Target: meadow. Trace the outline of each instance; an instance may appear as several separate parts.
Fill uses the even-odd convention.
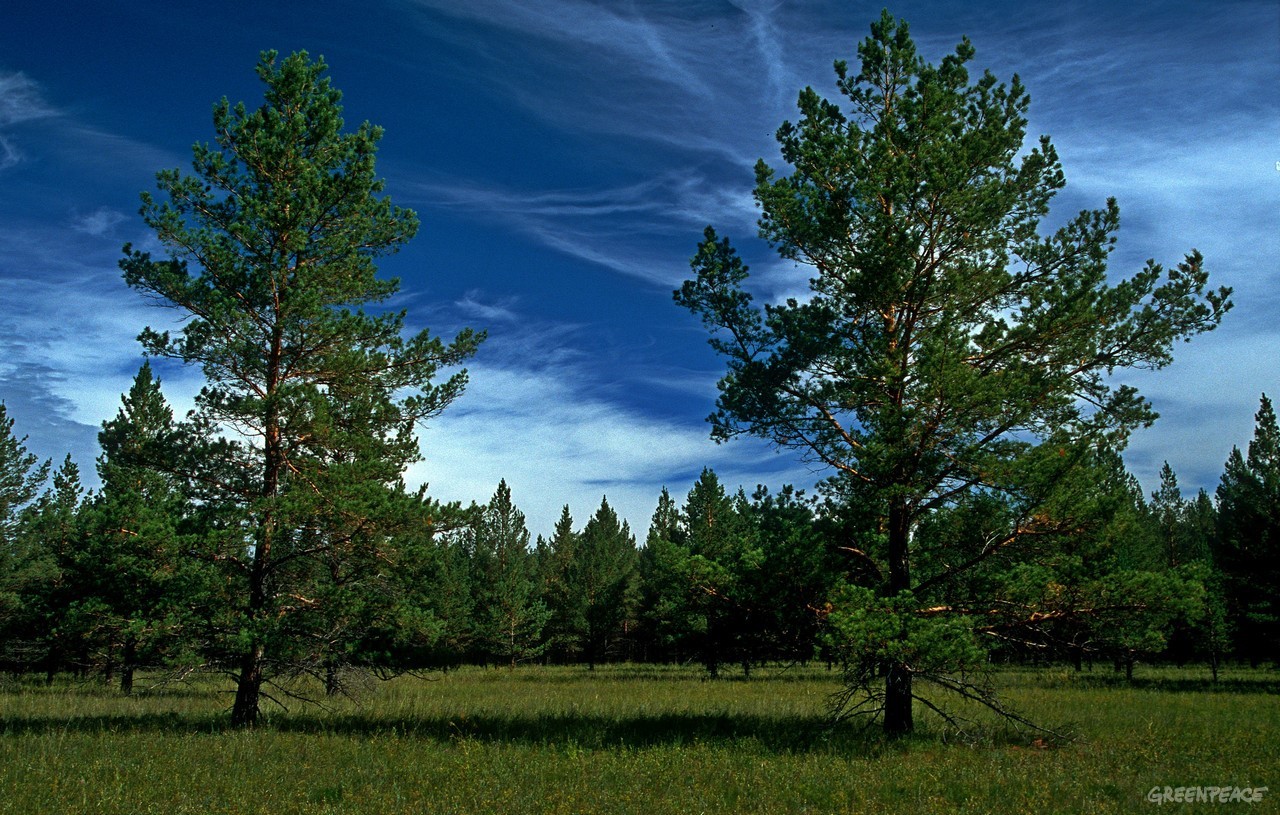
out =
[[[991,725],[977,740],[955,741],[935,718],[922,715],[916,736],[892,741],[853,725],[829,726],[825,710],[837,676],[819,668],[774,668],[710,682],[694,667],[602,666],[593,671],[580,667],[475,668],[368,683],[357,698],[319,707],[285,699],[256,731],[232,731],[226,725],[232,687],[211,676],[153,687],[145,676],[131,698],[93,681],[0,678],[0,813],[795,813],[1119,813],[1210,809],[1255,812],[1280,812],[1280,674],[1271,670],[1227,670],[1215,685],[1201,669],[1141,668],[1132,686],[1107,670],[1004,670],[996,676],[1006,701],[1037,721],[1070,728],[1079,738],[1061,745],[1039,740],[1037,734]],[[1260,804],[1153,804],[1146,799],[1153,786],[1268,786],[1272,789]]]

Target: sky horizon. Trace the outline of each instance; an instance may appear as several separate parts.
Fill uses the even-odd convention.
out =
[[[57,464],[69,452],[91,486],[100,424],[113,417],[143,358],[135,338],[144,326],[166,327],[174,317],[124,286],[118,266],[123,243],[153,243],[136,210],[159,169],[190,168],[191,144],[212,139],[211,108],[222,97],[256,106],[263,90],[252,69],[264,49],[324,56],[349,130],[366,120],[385,128],[377,165],[392,203],[415,210],[423,223],[416,238],[380,267],[403,282],[398,300],[411,326],[449,337],[464,326],[488,331],[465,395],[421,434],[424,458],[408,475],[438,499],[485,502],[504,478],[533,535],[548,535],[566,503],[580,529],[605,497],[642,539],[663,486],[680,502],[706,466],[730,489],[810,485],[823,474],[755,439],[713,444],[706,423],[723,369],[697,319],[671,302],[706,225],[731,238],[752,271],[750,289],[767,302],[804,290],[807,271],[781,261],[755,235],[752,166],[759,157],[784,173],[773,136],[806,85],[835,100],[834,59],[851,61],[882,3],[660,2],[374,0],[366,2],[242,4],[201,11],[155,2],[77,2],[60,15],[47,3],[17,0],[6,8],[0,42],[0,395],[30,451]],[[1062,156],[1067,185],[1054,202],[1050,226],[1116,196],[1123,219],[1111,274],[1131,276],[1150,258],[1172,267],[1194,248],[1203,252],[1212,287],[1233,286],[1235,307],[1219,329],[1178,347],[1168,369],[1117,375],[1140,389],[1162,417],[1132,437],[1125,461],[1150,494],[1167,459],[1186,494],[1215,488],[1231,446],[1247,447],[1261,393],[1280,396],[1280,228],[1280,4],[1270,2],[1108,4],[1076,1],[1052,6],[904,2],[889,10],[908,21],[922,56],[935,64],[966,35],[977,50],[970,75],[989,69],[1004,83],[1017,73],[1031,93],[1029,141],[1047,132]],[[199,371],[154,361],[166,395],[181,413],[204,381]]]

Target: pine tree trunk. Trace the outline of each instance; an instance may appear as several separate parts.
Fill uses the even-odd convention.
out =
[[[899,735],[911,733],[914,729],[912,701],[912,673],[905,664],[891,664],[888,669],[885,687],[884,731],[888,734]]]
[[[122,694],[127,696],[132,694],[135,665],[137,656],[136,639],[132,636],[128,636],[125,641],[123,647],[119,690]]]
[[[264,424],[263,477],[261,495],[267,502],[260,520],[249,573],[247,617],[251,626],[267,609],[267,582],[277,522],[275,500],[278,495],[284,458],[282,446],[278,405],[269,400]],[[252,643],[242,656],[235,700],[231,718],[232,727],[255,727],[260,717],[260,699],[264,673],[265,646],[260,639]],[[283,344],[283,330],[277,324],[273,330],[265,390],[274,397],[280,381],[280,362]]]
[[[885,666],[884,732],[892,735],[911,733],[914,729],[912,702],[912,674],[908,665],[898,662],[891,662]],[[888,560],[889,572],[888,590],[891,597],[910,589],[909,535],[909,514],[904,500],[896,498],[891,500],[889,511]]]
[[[51,646],[44,655],[43,659],[45,670],[45,682],[47,686],[53,685],[56,677],[58,665],[60,661],[57,646]]]
[[[258,723],[260,712],[259,704],[263,673],[262,666],[264,651],[261,645],[255,645],[242,656],[241,666],[238,681],[236,695],[231,717],[232,727],[252,728]]]
[[[258,722],[260,711],[260,696],[264,673],[265,645],[260,641],[256,641],[242,654],[235,701],[233,707],[231,721],[233,727],[254,727]],[[265,576],[266,559],[270,552],[271,536],[270,521],[268,521],[255,552],[250,574],[248,620],[252,624],[266,608]]]
[[[247,650],[242,654],[235,701],[233,707],[231,719],[232,726],[250,728],[257,725],[260,713],[260,698],[264,672],[265,645],[260,641],[251,642]],[[269,515],[255,551],[250,573],[248,619],[251,625],[266,608],[265,572],[272,541],[271,519]]]

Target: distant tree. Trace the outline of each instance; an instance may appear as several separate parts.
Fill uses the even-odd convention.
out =
[[[488,658],[513,668],[520,662],[539,656],[545,648],[542,632],[551,614],[539,595],[524,515],[512,503],[510,489],[503,479],[488,504],[477,516],[473,529],[475,537],[474,558],[476,601],[475,617],[479,640]]]
[[[1181,614],[1174,621],[1168,640],[1168,655],[1182,664],[1198,654],[1207,658],[1216,676],[1218,661],[1226,644],[1226,627],[1220,576],[1212,563],[1211,547],[1216,520],[1216,510],[1206,492],[1202,489],[1194,500],[1185,500],[1178,485],[1176,473],[1166,461],[1160,470],[1160,487],[1152,493],[1148,508],[1162,554],[1162,570],[1177,571],[1185,580],[1188,593],[1201,596],[1200,603],[1187,607],[1197,609],[1194,615]]]
[[[1182,521],[1183,547],[1185,558],[1191,562],[1202,562],[1211,565],[1213,556],[1213,541],[1217,525],[1217,509],[1212,499],[1204,489],[1200,489],[1195,498],[1185,503]]]
[[[746,576],[746,593],[753,608],[760,655],[790,661],[806,661],[814,657],[821,629],[821,614],[835,587],[848,578],[848,565],[842,552],[832,544],[829,527],[801,492],[785,485],[776,494],[760,487],[751,500],[750,515],[759,553],[759,566]]]
[[[6,555],[16,544],[17,532],[23,521],[23,512],[31,507],[32,503],[39,495],[48,478],[50,466],[50,461],[40,463],[35,455],[28,452],[25,446],[27,437],[18,438],[13,432],[14,420],[8,414],[6,405],[0,400],[0,543],[6,547]]]
[[[644,546],[638,554],[637,640],[646,659],[653,661],[683,661],[697,645],[696,638],[702,623],[695,611],[690,558],[680,510],[665,486],[661,491]]]
[[[264,104],[254,110],[222,100],[214,109],[215,142],[194,147],[193,176],[169,169],[156,176],[165,201],[143,194],[142,216],[170,257],[160,260],[126,245],[122,267],[127,284],[188,317],[178,335],[146,329],[139,337],[147,354],[200,365],[208,382],[197,398],[193,423],[207,430],[202,446],[190,451],[186,476],[198,483],[216,536],[216,560],[229,587],[228,605],[219,609],[222,657],[237,678],[232,724],[253,725],[259,718],[263,683],[273,676],[314,669],[335,649],[315,633],[318,622],[352,618],[332,603],[377,602],[385,563],[395,563],[393,535],[416,505],[400,483],[406,465],[419,456],[414,423],[441,412],[463,391],[465,371],[432,385],[440,370],[459,364],[473,353],[482,337],[466,330],[448,345],[425,331],[405,338],[403,314],[382,307],[398,288],[398,280],[377,278],[375,258],[397,251],[417,230],[414,213],[391,206],[373,169],[380,129],[368,124],[344,134],[339,94],[324,76],[326,66],[301,52],[281,60],[267,51],[256,68],[266,87]]]
[[[1150,506],[1162,545],[1166,567],[1175,567],[1186,560],[1183,550],[1183,523],[1186,510],[1186,503],[1178,486],[1176,475],[1166,460],[1160,471],[1160,486],[1152,495]]]
[[[1127,679],[1132,680],[1135,663],[1141,658],[1157,656],[1166,649],[1171,633],[1182,623],[1200,622],[1205,614],[1205,589],[1203,583],[1188,577],[1180,570],[1152,571],[1122,570],[1105,575],[1093,584],[1093,602],[1099,611],[1093,615],[1095,648],[1112,658],[1118,670],[1123,669]]]
[[[1162,545],[1165,565],[1172,568],[1195,562],[1208,562],[1211,558],[1210,548],[1216,521],[1216,510],[1207,493],[1201,489],[1194,500],[1185,500],[1179,487],[1176,474],[1166,461],[1160,470],[1160,487],[1151,494],[1149,506]]]
[[[66,565],[70,556],[83,546],[84,536],[81,509],[84,493],[77,466],[68,454],[53,475],[51,487],[32,505],[22,531],[31,572],[41,577],[27,583],[23,605],[27,613],[27,623],[35,628],[28,631],[27,646],[40,654],[48,682],[60,668],[73,667],[83,673],[90,667],[90,657],[85,643],[78,638],[74,626],[68,626],[68,604],[76,598],[74,585],[69,582]]]
[[[439,636],[431,649],[420,656],[419,664],[448,666],[455,665],[475,656],[477,629],[473,561],[475,538],[471,525],[475,519],[469,517],[462,527],[445,531],[434,537],[434,555],[429,573],[422,588],[426,595],[424,606],[440,624]]]
[[[25,670],[37,656],[31,641],[41,622],[39,608],[32,608],[32,600],[48,593],[56,578],[56,567],[43,548],[36,546],[33,537],[25,533],[34,516],[35,503],[48,479],[50,465],[48,461],[42,463],[25,448],[26,437],[15,436],[13,429],[14,423],[4,403],[0,401],[0,664],[11,670]]]
[[[604,497],[600,506],[582,530],[570,570],[569,590],[583,599],[581,637],[583,657],[590,667],[616,657],[625,640],[633,612],[637,553],[635,540],[626,521],[620,519]]]
[[[1217,508],[1207,492],[1201,488],[1193,500],[1186,503],[1182,522],[1183,544],[1189,564],[1188,573],[1201,583],[1205,589],[1204,613],[1200,620],[1191,623],[1184,635],[1185,650],[1173,655],[1178,658],[1198,656],[1206,659],[1211,668],[1214,681],[1218,680],[1220,661],[1229,653],[1231,645],[1231,628],[1228,616],[1224,573],[1214,559],[1214,547],[1218,518]]]
[[[831,544],[831,526],[798,491],[787,485],[775,494],[760,486],[751,500],[727,494],[715,473],[707,469],[691,489],[684,507],[678,507],[665,487],[661,493],[639,561],[638,639],[649,656],[660,661],[699,658],[712,676],[717,676],[725,662],[739,662],[748,673],[752,664],[770,660],[805,661],[815,657],[825,607],[833,586],[848,574],[846,556]]]
[[[757,548],[745,501],[728,495],[713,470],[705,469],[688,494],[682,513],[692,592],[691,607],[700,621],[698,639],[703,663],[712,678],[717,678],[722,663],[737,661],[749,672],[752,635],[757,634],[750,591],[752,581],[763,557]]]
[[[1191,641],[1191,651],[1206,659],[1211,669],[1213,681],[1218,682],[1221,662],[1231,649],[1232,641],[1232,630],[1224,575],[1214,563],[1201,561],[1191,565],[1190,573],[1204,588],[1204,611],[1199,619],[1190,621],[1188,636]]]
[[[545,630],[548,652],[553,658],[562,661],[573,661],[582,653],[587,625],[586,612],[588,605],[588,598],[580,583],[578,561],[581,535],[573,529],[574,523],[569,506],[565,505],[549,540],[544,542],[538,556],[538,569],[542,599],[550,613]]]
[[[209,587],[200,583],[200,577],[212,578],[210,566],[183,557],[183,527],[191,515],[189,504],[171,467],[180,431],[149,364],[143,363],[115,418],[105,421],[99,439],[102,451],[96,465],[102,489],[85,506],[82,544],[59,556],[70,597],[66,622],[102,655],[99,661],[107,674],[119,667],[121,692],[131,693],[135,668],[176,655],[192,642],[198,609],[210,602]]]
[[[1272,402],[1263,393],[1255,421],[1255,431],[1246,456],[1234,447],[1227,461],[1217,492],[1218,512],[1217,561],[1224,574],[1229,623],[1235,632],[1237,653],[1255,663],[1267,660],[1280,664],[1280,432]]]
[[[917,577],[915,532],[928,516],[978,490],[1025,494],[1023,460],[1044,444],[1120,443],[1132,429],[1150,423],[1156,415],[1132,387],[1111,385],[1116,369],[1165,366],[1175,342],[1215,327],[1230,305],[1228,290],[1211,291],[1198,252],[1167,272],[1153,262],[1132,277],[1110,285],[1106,265],[1120,221],[1117,205],[1083,212],[1046,237],[1039,234],[1051,200],[1066,182],[1050,139],[1024,150],[1029,95],[1016,77],[1007,87],[989,73],[972,82],[966,67],[975,51],[966,39],[935,68],[919,57],[906,25],[885,12],[859,48],[860,70],[836,62],[837,84],[852,105],[849,114],[808,88],[799,95],[800,123],[784,123],[776,135],[792,174],[781,176],[762,161],[755,165],[761,234],[785,259],[813,267],[809,296],[758,309],[743,286],[748,270],[728,243],[709,228],[692,265],[695,275],[675,295],[714,332],[710,342],[729,362],[712,422],[717,440],[753,433],[830,468],[879,513],[884,543],[873,600],[854,604],[896,631],[896,642],[932,646],[936,640],[917,637],[908,610],[926,590],[1022,543],[1036,524],[1015,527],[981,558],[959,558],[951,571]],[[937,678],[946,659],[907,660],[901,647],[882,648],[884,689],[876,707],[889,734],[913,730],[913,679],[926,661]]]

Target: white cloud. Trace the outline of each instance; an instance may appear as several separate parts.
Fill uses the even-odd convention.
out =
[[[422,208],[438,208],[471,213],[477,219],[501,224],[504,229],[517,231],[552,249],[613,271],[663,285],[675,285],[686,276],[688,259],[704,226],[712,221],[747,234],[754,233],[755,207],[748,188],[726,189],[697,174],[669,175],[619,187],[530,191],[479,184],[462,179],[433,180],[407,185],[406,202]]]
[[[1227,333],[1229,314],[1223,328],[1174,348],[1175,362],[1163,371],[1133,372],[1117,380],[1137,387],[1161,415],[1153,426],[1134,433],[1125,457],[1132,471],[1150,491],[1158,486],[1158,470],[1165,459],[1172,465],[1184,490],[1193,492],[1202,486],[1212,493],[1222,472],[1222,467],[1233,445],[1245,449],[1252,436],[1254,419],[1261,393],[1280,396],[1280,335],[1273,324],[1267,331]]]
[[[54,115],[54,111],[42,99],[38,85],[22,73],[0,74],[0,127]]]
[[[809,485],[814,475],[793,460],[773,453],[761,442],[742,440],[719,446],[709,439],[709,427],[697,417],[663,417],[660,404],[640,405],[623,402],[637,385],[656,402],[665,394],[704,396],[707,410],[714,401],[717,373],[664,369],[648,373],[628,368],[625,381],[604,369],[585,351],[579,326],[550,322],[521,311],[512,299],[491,305],[483,292],[470,292],[465,302],[486,310],[502,311],[477,359],[467,365],[471,383],[460,399],[420,433],[425,460],[412,468],[408,476],[412,483],[430,483],[430,494],[436,499],[485,502],[501,479],[506,479],[534,534],[549,534],[566,502],[579,523],[585,523],[604,495],[640,536],[644,535],[662,485],[681,497],[705,466],[713,467],[727,485],[751,490],[759,483]]]
[[[15,140],[6,132],[14,125],[55,115],[55,111],[47,105],[41,96],[38,85],[22,73],[0,74],[0,171],[12,166],[23,160],[23,155]]]
[[[657,419],[607,401],[573,385],[571,371],[538,371],[471,365],[471,385],[461,399],[420,435],[425,459],[409,470],[411,483],[430,483],[430,494],[438,499],[485,502],[501,478],[507,481],[534,534],[549,535],[563,505],[569,505],[577,523],[585,523],[604,495],[642,540],[663,483],[677,496],[683,496],[704,466],[711,466],[731,488],[740,484],[750,492],[758,482],[809,484],[813,474],[748,441],[721,446],[710,442],[705,425],[688,426]]]
[[[107,207],[99,207],[91,212],[83,214],[77,213],[73,214],[71,226],[75,230],[94,237],[109,237],[116,226],[127,220],[127,216],[117,211]]]
[[[479,76],[470,73],[466,80],[514,102],[555,127],[672,147],[692,157],[724,161],[748,169],[762,151],[772,150],[772,132],[792,105],[812,66],[822,66],[828,77],[832,54],[825,49],[834,33],[830,21],[788,10],[771,3],[740,3],[735,7],[676,4],[604,5],[576,0],[554,0],[533,4],[509,0],[487,0],[463,4],[432,0],[418,0],[415,6],[435,18],[421,26],[426,37],[450,38],[455,25],[437,20],[441,15],[488,27],[487,35],[464,41],[454,34],[452,43],[481,55],[488,70]],[[807,60],[817,51],[822,56],[812,63]]]
[[[86,481],[93,484],[92,463],[97,454],[96,435],[102,421],[114,416],[142,360],[136,335],[148,323],[162,329],[173,327],[176,313],[147,307],[145,299],[126,288],[115,265],[118,249],[108,249],[94,236],[85,238],[79,221],[68,227],[14,226],[0,229],[0,243],[6,250],[0,261],[0,303],[13,304],[0,324],[0,393],[20,426],[28,427],[33,450],[58,461],[69,451],[80,465]],[[176,370],[165,376],[165,391],[178,413],[189,408],[198,389],[197,374]]]

